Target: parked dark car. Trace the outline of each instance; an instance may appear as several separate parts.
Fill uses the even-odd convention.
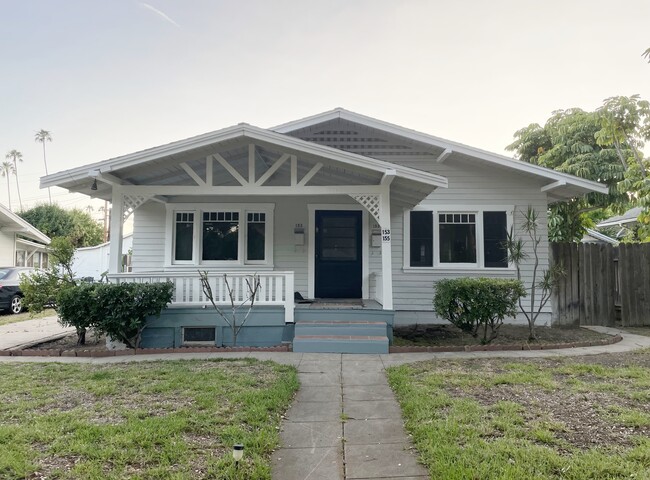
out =
[[[23,296],[19,286],[22,274],[28,274],[34,271],[34,268],[22,267],[0,267],[0,310],[8,310],[14,314],[21,313],[24,309],[22,300]]]

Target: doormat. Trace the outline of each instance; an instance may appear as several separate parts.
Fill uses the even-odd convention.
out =
[[[323,309],[362,309],[364,306],[362,299],[317,299],[311,304],[310,308]]]

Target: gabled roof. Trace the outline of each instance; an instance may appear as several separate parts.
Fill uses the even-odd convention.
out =
[[[336,119],[341,119],[359,124],[418,142],[450,151],[450,157],[448,161],[453,161],[454,154],[461,154],[474,159],[535,176],[549,181],[549,193],[552,188],[554,194],[564,193],[564,197],[568,198],[577,194],[582,194],[590,192],[608,193],[608,187],[603,184],[553,170],[480,149],[430,135],[360,114],[341,108],[336,109],[273,127],[270,130],[285,134]]]
[[[616,246],[621,242],[604,234],[595,230],[587,228],[586,232],[581,241],[583,243],[589,243],[594,240],[599,242],[606,243]]]
[[[50,244],[50,238],[41,232],[33,226],[1,204],[0,205],[0,231],[4,232],[5,231],[19,234],[23,236],[46,244]]]
[[[631,209],[630,209],[621,215],[613,216],[598,223],[597,226],[598,228],[612,226],[619,226],[636,222],[638,217],[642,211],[642,207],[636,207]]]
[[[143,164],[160,158],[178,154],[194,149],[243,138],[274,145],[298,152],[325,158],[376,172],[384,173],[388,170],[395,170],[398,177],[435,187],[447,187],[447,178],[412,168],[406,167],[306,141],[276,132],[242,123],[237,125],[212,132],[133,153],[52,174],[41,178],[40,187],[58,186],[69,189],[82,181],[87,181],[99,173],[106,173]]]

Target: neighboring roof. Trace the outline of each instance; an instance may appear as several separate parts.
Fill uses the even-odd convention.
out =
[[[608,236],[595,230],[586,228],[586,232],[581,241],[583,243],[589,243],[595,241],[611,244],[615,246],[619,244],[619,241]]]
[[[624,214],[611,217],[598,223],[597,226],[598,228],[612,226],[620,226],[625,224],[634,223],[636,222],[638,217],[642,211],[642,207],[636,207],[626,211]]]
[[[493,164],[547,179],[555,184],[553,193],[559,193],[564,191],[566,197],[573,196],[590,192],[608,193],[608,187],[602,184],[511,158],[459,143],[447,140],[353,112],[340,108],[336,109],[273,127],[270,130],[285,134],[301,129],[339,118],[422,143],[438,147],[445,150],[452,150],[451,158],[455,152],[464,155]]]
[[[447,178],[412,168],[406,167],[302,140],[287,135],[242,123],[234,126],[122,156],[94,163],[42,177],[40,184],[41,188],[56,186],[68,188],[80,182],[93,178],[93,173],[104,173],[135,166],[164,157],[181,153],[197,148],[243,138],[270,144],[298,152],[321,157],[374,171],[383,173],[387,170],[395,170],[398,177],[436,187],[447,187]]]
[[[50,238],[41,232],[33,226],[1,204],[0,205],[0,231],[6,231],[19,234],[30,239],[46,244],[50,244]]]
[[[26,246],[38,249],[43,251],[47,251],[49,249],[46,245],[28,240],[21,238],[17,238],[16,240],[16,244],[20,244]]]

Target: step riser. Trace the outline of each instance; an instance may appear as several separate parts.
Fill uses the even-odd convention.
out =
[[[385,336],[387,332],[386,325],[374,325],[370,326],[354,325],[314,325],[296,324],[295,331],[295,335],[352,335],[375,336]]]
[[[382,341],[378,340],[368,341],[355,341],[351,340],[345,341],[330,341],[314,339],[295,339],[293,345],[293,351],[301,353],[336,353],[359,354],[388,354],[388,340]]]
[[[385,313],[382,311],[362,311],[364,310],[354,311],[327,310],[307,311],[302,311],[296,308],[295,313],[295,318],[296,322],[320,322],[324,321],[333,322],[341,321],[345,322],[354,321],[366,321],[375,322],[380,321],[392,324],[393,318],[393,312]]]

